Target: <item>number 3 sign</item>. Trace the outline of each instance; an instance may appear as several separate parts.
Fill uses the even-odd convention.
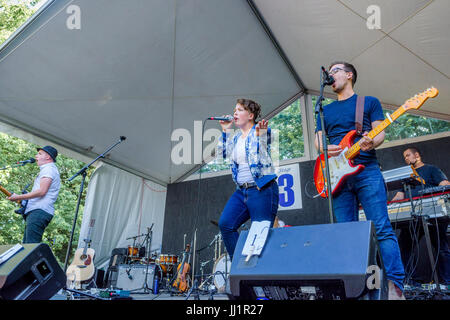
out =
[[[279,195],[279,206],[278,210],[283,210],[302,209],[302,201],[300,181],[299,164],[293,164],[276,168],[276,173],[278,177]]]

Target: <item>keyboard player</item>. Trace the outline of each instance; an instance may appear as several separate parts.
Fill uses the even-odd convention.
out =
[[[449,216],[437,219],[431,219],[429,228],[431,241],[435,249],[439,248],[438,259],[438,272],[440,279],[440,284],[450,286],[450,253],[449,246],[446,234],[449,222]],[[410,147],[403,152],[404,159],[407,165],[412,165],[416,171],[425,181],[425,185],[411,187],[411,195],[413,198],[419,196],[419,191],[423,188],[450,185],[447,177],[438,167],[423,163],[421,153],[416,147]],[[418,238],[417,243],[424,234],[423,229],[420,224],[416,224],[415,230],[411,230],[407,227],[401,229],[399,243],[401,250],[403,262],[406,268],[411,252],[414,232]],[[397,192],[392,200],[402,200],[406,197],[404,192]],[[415,275],[412,275],[413,280],[422,280],[420,279],[414,279]]]

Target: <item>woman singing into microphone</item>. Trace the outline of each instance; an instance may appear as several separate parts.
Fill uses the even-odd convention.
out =
[[[225,246],[231,260],[239,237],[238,228],[248,220],[257,221],[270,220],[272,226],[277,212],[279,200],[279,192],[275,172],[270,154],[271,131],[266,120],[256,121],[260,114],[261,108],[259,104],[249,99],[238,99],[234,112],[234,119],[229,121],[220,121],[222,128],[222,135],[218,143],[217,155],[231,162],[232,177],[237,186],[236,190],[228,201],[220,217],[219,226]],[[238,129],[233,136],[231,129],[233,122]]]

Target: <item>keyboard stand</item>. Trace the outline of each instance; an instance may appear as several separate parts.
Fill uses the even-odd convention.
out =
[[[434,254],[433,253],[431,244],[431,240],[429,232],[428,223],[428,218],[424,215],[420,215],[420,217],[425,236],[427,249],[431,267],[433,278],[435,282],[437,291],[441,292],[437,273],[435,269],[437,268],[437,264],[435,264]],[[411,190],[410,184],[406,183],[403,183],[403,187],[404,189],[405,195],[408,194],[411,204],[411,215],[414,219],[419,217],[415,214],[415,210]],[[439,255],[439,251],[437,254]]]

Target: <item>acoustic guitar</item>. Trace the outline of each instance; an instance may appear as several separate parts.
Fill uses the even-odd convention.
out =
[[[360,149],[359,141],[353,145],[356,134],[356,130],[352,130],[345,136],[339,144],[343,150],[338,156],[332,157],[328,156],[329,160],[330,177],[331,181],[331,192],[333,196],[337,194],[345,181],[350,176],[358,174],[365,168],[364,165],[354,165],[352,161],[355,157],[359,155]],[[393,113],[387,116],[387,118],[376,127],[368,133],[368,136],[373,139],[405,112],[412,109],[419,109],[428,98],[435,98],[438,94],[437,88],[431,88],[409,99]],[[328,194],[326,176],[324,172],[325,162],[324,154],[321,154],[316,161],[314,171],[314,180],[316,189],[322,198],[326,198]]]
[[[67,269],[66,273],[68,286],[74,287],[79,289],[82,283],[86,283],[92,279],[95,273],[95,267],[93,262],[95,255],[95,250],[89,247],[91,240],[91,234],[93,227],[95,223],[95,219],[91,219],[87,239],[82,240],[85,242],[84,248],[77,249],[74,255],[74,258],[71,264]]]

